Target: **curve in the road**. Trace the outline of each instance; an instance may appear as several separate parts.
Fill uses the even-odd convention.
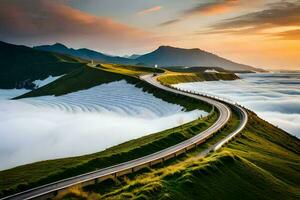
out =
[[[164,90],[194,98],[212,104],[215,108],[219,110],[219,117],[215,123],[206,130],[191,138],[178,144],[152,154],[136,159],[116,165],[99,170],[73,177],[38,187],[16,194],[3,198],[4,199],[22,200],[40,197],[46,198],[55,196],[57,192],[79,184],[86,185],[93,184],[97,182],[108,178],[121,176],[127,174],[137,171],[142,168],[147,167],[163,162],[168,159],[172,158],[189,150],[204,142],[227,123],[231,115],[231,111],[227,105],[212,98],[211,98],[177,90],[160,84],[152,74],[139,77],[143,80],[155,86]],[[224,138],[215,149],[216,150],[227,142],[243,129],[247,122],[247,116],[241,120],[242,122],[237,130],[228,137]],[[241,116],[244,116],[241,108],[236,107],[237,110],[240,110]],[[248,115],[245,111],[245,116]]]

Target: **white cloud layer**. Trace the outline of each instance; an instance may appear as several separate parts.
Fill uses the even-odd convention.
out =
[[[95,87],[88,90],[81,91],[58,97],[48,96],[18,100],[5,100],[0,98],[0,169],[4,169],[41,160],[73,156],[87,154],[97,152],[126,141],[176,126],[194,119],[208,113],[198,110],[191,112],[183,112],[181,106],[170,104],[163,101],[123,81],[120,81]],[[12,97],[1,90],[0,94]],[[16,90],[9,90],[15,94]]]
[[[36,80],[33,82],[37,87],[41,87],[50,83],[54,81],[63,76],[64,75],[58,76],[54,76],[54,77],[50,75],[50,77],[49,75],[46,79],[40,80]]]
[[[275,125],[300,138],[300,74],[282,74],[238,74],[243,79],[232,81],[218,81],[191,83],[185,83],[174,85],[177,87],[184,89],[207,93],[224,98],[232,100],[256,112],[259,116]]]
[[[0,100],[4,100],[13,98],[17,96],[19,96],[30,91],[31,90],[23,89],[0,89]]]

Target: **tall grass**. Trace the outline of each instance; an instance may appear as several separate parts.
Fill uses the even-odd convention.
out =
[[[299,171],[300,167],[300,141],[282,130],[258,118],[255,114],[250,112],[249,122],[246,128],[238,138],[230,143],[219,151],[211,154],[205,158],[197,157],[197,153],[201,152],[201,148],[185,157],[167,164],[151,170],[151,171],[127,177],[125,182],[121,178],[116,182],[109,184],[83,188],[89,194],[100,194],[101,199],[191,199],[270,199],[287,200],[300,198],[300,175]],[[218,134],[217,137],[223,137],[231,131],[237,125],[235,115],[230,121],[227,128]],[[215,137],[208,141],[207,146],[211,145],[220,140]],[[107,186],[109,190],[103,191],[98,188]]]

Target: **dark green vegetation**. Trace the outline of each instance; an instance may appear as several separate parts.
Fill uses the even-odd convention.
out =
[[[39,79],[41,80],[46,78],[51,75],[52,76],[57,76],[69,73],[75,69],[82,67],[84,64],[80,60],[71,57],[47,52],[39,51],[33,49],[28,47],[9,44],[0,41],[0,88],[7,89],[18,88],[22,88],[33,89],[35,85],[32,82]]]
[[[137,174],[114,181],[106,182],[107,187],[104,190],[104,185],[97,185],[85,188],[76,193],[76,199],[90,199],[94,198],[101,199],[213,199],[244,199],[248,200],[265,199],[277,199],[279,200],[300,199],[300,140],[294,137],[257,117],[254,113],[249,112],[250,118],[247,126],[240,136],[219,151],[211,154],[205,158],[197,157],[195,152],[173,162],[156,168],[142,174]],[[232,116],[231,121],[218,137],[223,137],[237,126],[236,120],[236,116]],[[210,145],[219,139],[214,137],[205,145]],[[198,152],[201,152],[202,147]]]
[[[196,73],[171,73],[158,77],[158,79],[157,80],[165,84],[174,84],[190,82],[210,81],[225,80],[235,80],[240,78],[233,73],[208,73],[202,72],[204,73],[198,72]]]
[[[0,172],[0,180],[1,196],[10,194],[54,181],[84,173],[116,164],[144,156],[158,151],[183,141],[208,128],[218,118],[218,113],[216,112],[204,119],[198,119],[189,123],[174,128],[150,135],[121,144],[98,153],[83,156],[52,160],[39,162],[14,168],[13,169],[5,170]],[[194,102],[195,104],[199,104],[199,102]]]

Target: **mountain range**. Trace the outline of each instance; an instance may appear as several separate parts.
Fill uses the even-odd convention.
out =
[[[108,63],[126,64],[135,65],[141,65],[154,67],[156,65],[163,68],[166,67],[182,66],[187,67],[219,67],[231,71],[261,71],[261,70],[250,66],[237,63],[197,48],[191,49],[187,49],[179,48],[168,46],[161,46],[157,49],[152,52],[143,55],[139,55],[135,54],[131,56],[127,57],[120,57],[107,55],[103,53],[88,49],[77,49],[69,48],[62,44],[57,43],[53,45],[46,45],[38,46],[34,47],[34,49],[51,52],[59,53],[81,58],[83,59],[92,60]]]
[[[93,60],[106,63],[128,64],[136,64],[136,61],[134,60],[122,57],[106,55],[107,54],[102,53],[92,50],[84,48],[78,49],[68,48],[68,47],[64,45],[59,43],[55,43],[54,45],[45,45],[33,47],[34,49],[39,50],[50,52],[63,54],[87,60]]]
[[[213,54],[199,49],[185,49],[166,46],[161,46],[154,51],[143,55],[134,55],[127,58],[124,57],[112,56],[92,50],[84,48],[78,49],[69,48],[62,44],[57,43],[53,45],[46,45],[34,47],[32,48],[20,45],[15,45],[3,42],[0,41],[0,88],[6,89],[13,88],[23,88],[32,89],[35,87],[32,83],[36,80],[40,79],[41,80],[46,78],[49,76],[57,76],[69,73],[75,69],[84,66],[86,62],[92,60],[105,63],[112,63],[128,65],[139,65],[151,67],[155,66],[176,69],[180,68],[192,67],[198,70],[201,69],[207,69],[208,67],[216,69],[222,68],[231,71],[262,71],[260,70],[249,66],[236,63]]]

